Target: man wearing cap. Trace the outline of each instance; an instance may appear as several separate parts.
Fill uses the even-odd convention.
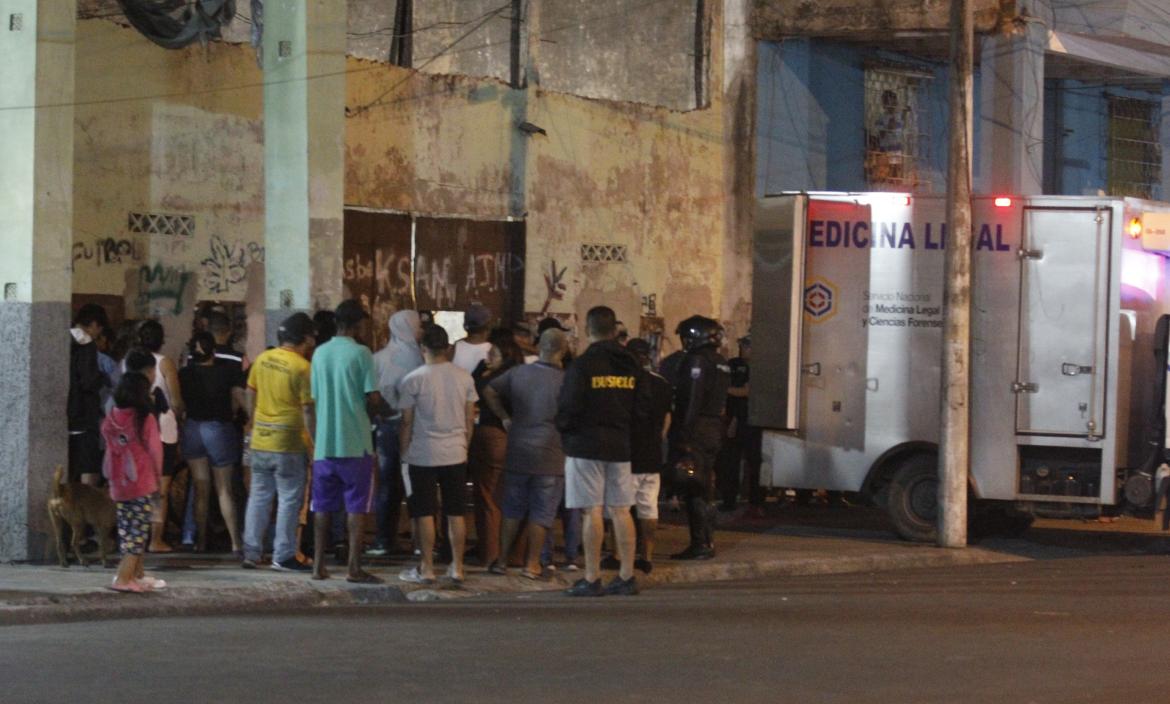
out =
[[[351,299],[342,302],[335,311],[336,335],[314,352],[311,370],[311,389],[317,412],[311,509],[314,513],[315,560],[313,579],[327,579],[329,575],[324,566],[324,554],[330,530],[332,512],[347,511],[349,540],[347,582],[371,583],[382,581],[361,569],[360,562],[364,516],[373,510],[374,462],[369,408],[382,409],[385,405],[378,388],[372,354],[359,340],[365,340],[369,331],[369,316],[359,302]]]
[[[455,350],[452,362],[457,366],[470,374],[474,371],[481,361],[485,361],[492,346],[488,338],[489,330],[492,314],[489,309],[481,304],[475,303],[470,305],[464,314],[464,321],[463,326],[468,335],[455,343]]]
[[[250,368],[247,379],[246,408],[249,420],[246,428],[251,434],[252,477],[245,518],[243,567],[254,568],[261,559],[274,495],[277,502],[277,509],[272,568],[281,571],[307,571],[311,568],[298,560],[296,538],[299,513],[304,495],[307,471],[306,431],[313,434],[315,424],[309,360],[315,341],[315,325],[306,313],[296,313],[280,324],[277,335],[280,346],[263,352]]]

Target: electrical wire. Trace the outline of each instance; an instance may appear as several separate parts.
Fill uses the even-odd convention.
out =
[[[415,70],[420,72],[455,46],[475,32],[504,10],[509,8],[512,4],[508,3],[488,12],[472,27],[446,46],[444,50],[428,59]],[[371,101],[355,108],[346,107],[346,117],[355,117],[378,105],[380,101],[399,87],[411,79],[414,74],[410,74],[397,81]]]

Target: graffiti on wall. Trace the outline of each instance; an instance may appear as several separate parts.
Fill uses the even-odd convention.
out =
[[[153,307],[158,313],[178,315],[183,312],[184,298],[189,292],[189,287],[193,278],[192,273],[183,268],[159,263],[149,266],[139,266],[137,277],[137,305],[141,313],[145,313]]]
[[[203,273],[202,282],[207,291],[213,294],[222,294],[231,291],[235,286],[244,282],[247,276],[248,266],[253,263],[263,263],[265,258],[264,247],[256,243],[228,242],[218,235],[212,235],[209,247],[209,255],[202,260]]]
[[[126,263],[135,263],[143,261],[146,255],[145,250],[141,242],[131,239],[118,239],[110,237],[97,237],[88,242],[74,242],[72,249],[72,261],[75,268],[79,262],[92,262],[94,266],[119,265]]]
[[[546,298],[540,313],[547,313],[551,304],[555,300],[563,300],[567,290],[567,286],[563,279],[567,271],[567,267],[562,267],[558,271],[556,261],[552,260],[550,264],[550,270],[544,274],[544,279],[546,286]]]

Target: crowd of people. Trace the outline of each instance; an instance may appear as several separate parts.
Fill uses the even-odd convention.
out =
[[[739,339],[740,355],[729,363],[719,354],[724,329],[712,319],[694,315],[677,326],[682,348],[656,366],[650,341],[632,337],[608,306],[595,307],[584,317],[584,347],[577,355],[572,332],[553,316],[536,326],[492,327],[493,313],[477,303],[463,312],[464,337],[452,343],[446,330],[415,310],[400,310],[389,319],[389,343],[375,353],[369,348],[371,317],[359,302],[347,299],[333,311],[290,315],[277,328],[277,344],[250,361],[234,348],[232,318],[214,307],[201,310],[180,360],[164,356],[164,326],[153,320],[126,323],[114,331],[100,306],[84,305],[73,318],[69,410],[69,479],[95,485],[105,482],[116,505],[122,562],[110,588],[137,593],[166,587],[143,571],[143,553],[173,551],[167,530],[173,479],[182,466],[190,479],[179,539],[193,551],[207,550],[212,492],[232,549],[244,568],[258,568],[269,553],[271,568],[329,579],[327,551],[334,549],[346,565],[345,580],[361,584],[382,581],[362,567],[362,560],[396,553],[415,556],[399,580],[430,585],[439,579],[435,558],[448,563],[442,578],[459,585],[465,579],[464,554],[494,574],[546,580],[554,570],[584,571],[567,593],[574,596],[637,594],[636,570],[652,571],[660,501],[669,492],[685,505],[691,542],[672,559],[708,559],[714,556],[715,493],[726,508],[736,505],[742,463],[752,509],[759,510],[760,431],[748,424],[750,338]],[[410,519],[411,547],[402,550],[399,525],[404,502]],[[467,550],[467,514],[474,515],[475,550]],[[602,582],[602,569],[618,570],[609,585]],[[602,559],[608,526],[613,554]],[[559,560],[555,537],[558,518],[562,525]],[[312,558],[300,547],[311,534]],[[246,494],[241,521],[236,498]],[[368,541],[366,516],[374,516]]]

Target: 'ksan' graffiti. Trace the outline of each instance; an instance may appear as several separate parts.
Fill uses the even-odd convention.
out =
[[[452,264],[450,256],[440,259],[428,260],[427,256],[419,254],[417,258],[415,276],[416,286],[420,292],[425,292],[437,309],[444,309],[455,304],[457,297],[457,288],[452,278]]]
[[[359,252],[344,261],[343,276],[346,281],[363,282],[373,280],[376,286],[378,296],[404,295],[409,294],[411,279],[411,263],[409,254],[400,254],[392,249],[376,249],[373,260],[364,258]]]

